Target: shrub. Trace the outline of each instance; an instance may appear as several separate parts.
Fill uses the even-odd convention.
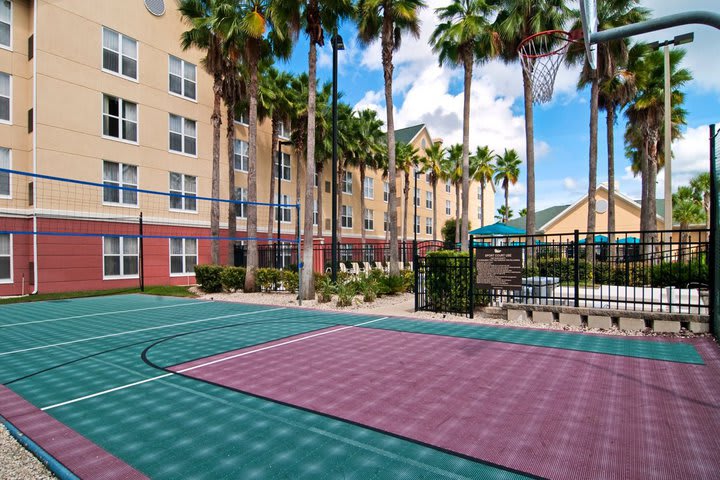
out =
[[[229,266],[227,267],[223,267],[220,274],[221,282],[223,289],[233,292],[244,288],[245,276],[246,271],[244,267],[239,267]]]
[[[383,278],[382,285],[382,290],[385,294],[392,295],[396,295],[403,292],[405,287],[404,278],[400,275],[389,275]]]
[[[652,267],[650,271],[650,276],[652,287],[659,287],[672,286],[678,288],[687,288],[688,284],[695,283],[709,284],[709,271],[707,263],[702,260],[694,260],[690,262],[663,262]]]
[[[338,307],[342,307],[351,306],[355,294],[354,287],[349,283],[341,283],[337,285],[337,293],[338,297],[336,305]]]
[[[363,301],[367,303],[374,302],[377,296],[377,292],[379,288],[378,284],[373,281],[366,281],[361,286],[361,292],[363,296]]]
[[[429,302],[436,308],[442,311],[450,311],[463,312],[468,310],[470,300],[469,295],[474,269],[469,265],[469,253],[444,250],[427,253],[426,268],[426,287]]]
[[[282,282],[285,290],[291,293],[296,293],[298,289],[299,283],[299,276],[297,271],[289,270],[282,270],[281,272]]]
[[[404,270],[400,273],[403,279],[403,291],[411,293],[414,292],[415,284],[415,278],[414,271],[410,270]]]
[[[524,276],[559,277],[561,282],[574,282],[575,259],[571,258],[540,258],[532,264],[525,267],[523,272]],[[588,267],[587,261],[583,259],[579,259],[578,264],[580,282],[586,282],[592,278],[592,272]]]
[[[214,293],[222,291],[222,285],[221,274],[224,267],[218,265],[214,265],[197,265],[194,267],[195,271],[196,281],[200,285],[202,290],[207,293]]]
[[[316,291],[317,299],[319,303],[327,303],[332,300],[332,296],[336,291],[336,287],[328,276],[324,276],[319,279],[319,283],[316,283]]]
[[[262,291],[269,291],[277,288],[282,279],[282,273],[280,270],[272,268],[258,268],[256,272],[256,281],[258,285]]]

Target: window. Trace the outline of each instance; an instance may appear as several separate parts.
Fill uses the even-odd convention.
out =
[[[11,49],[11,35],[12,13],[12,2],[8,0],[4,0],[0,2],[0,45]]]
[[[196,100],[196,66],[179,58],[169,55],[169,92],[188,98],[192,100]]]
[[[248,171],[249,159],[248,150],[249,152],[249,144],[242,140],[234,139],[234,169],[239,171],[246,172]]]
[[[374,199],[374,179],[367,176],[364,180],[364,197],[368,199]]]
[[[342,185],[342,192],[346,194],[352,194],[352,172],[346,172],[348,171],[344,172],[344,173]]]
[[[278,222],[278,211],[280,215],[280,219],[281,223],[291,223],[292,207],[288,207],[282,206],[283,207],[276,208],[275,221]],[[282,195],[280,203],[285,204],[290,204],[292,201],[288,195]]]
[[[250,124],[249,123],[249,112],[248,110],[244,110],[238,113],[236,112],[237,117],[236,118],[236,122],[246,125]]]
[[[129,165],[107,161],[103,161],[103,184],[111,188],[103,188],[103,203],[125,205],[138,206],[138,198],[137,193],[138,183],[137,166]],[[135,190],[125,190],[126,188]]]
[[[291,131],[289,122],[286,122],[282,120],[278,122],[278,133],[279,137],[287,139],[290,138]]]
[[[197,184],[197,180],[195,176],[186,175],[178,173],[170,172],[170,186],[169,191],[170,195],[170,210],[179,210],[195,212],[197,209],[196,204]]]
[[[427,184],[431,184],[432,182],[432,174],[431,172],[427,172],[425,176],[425,180]]]
[[[477,211],[477,218],[478,220],[482,219],[482,207],[480,206],[478,206]]]
[[[384,232],[388,232],[389,230],[389,217],[387,212],[384,212],[383,217],[383,228]]]
[[[419,216],[415,216],[414,219],[414,232],[416,233],[420,233],[420,218]]]
[[[339,257],[340,261],[353,261],[353,244],[340,244]]]
[[[103,26],[103,69],[117,74],[130,79],[137,80],[137,41],[108,28]]]
[[[280,171],[281,179],[287,181],[291,181],[291,155],[282,151],[281,156],[281,161],[282,163]],[[278,168],[278,164],[276,159],[274,165],[275,173],[274,177],[277,178]]]
[[[138,239],[131,237],[103,237],[103,241],[104,245],[103,250],[104,277],[137,277],[138,273]]]
[[[169,118],[169,150],[174,152],[183,153],[189,155],[196,155],[196,122],[170,113]]]
[[[431,209],[433,208],[433,197],[432,192],[428,192],[430,191],[426,192],[426,208]]]
[[[445,214],[447,215],[451,215],[451,202],[450,200],[446,200],[445,205]]]
[[[170,238],[170,271],[171,275],[194,274],[194,267],[197,263],[197,239]]]
[[[103,95],[103,135],[109,137],[133,142],[137,142],[137,105],[126,100],[108,95]]]
[[[6,283],[12,280],[12,249],[11,234],[0,234],[0,283]]]
[[[247,218],[247,208],[246,210],[247,205],[244,203],[236,203],[235,206],[236,216],[240,218]],[[242,202],[247,202],[247,189],[240,187],[241,188],[236,188],[235,199]]]
[[[365,209],[364,214],[364,228],[367,230],[374,230],[374,214],[373,210],[369,209]]]
[[[10,122],[11,116],[11,78],[9,74],[0,72],[0,121],[5,122]]]
[[[477,188],[477,198],[478,200],[482,200],[482,189],[479,185]]]
[[[4,172],[0,172],[0,198],[11,198],[11,190],[10,173]],[[8,148],[0,147],[0,168],[11,169],[10,151]]]
[[[445,188],[446,193],[451,193],[451,189],[452,183],[451,185],[451,180],[446,180],[445,187]]]
[[[388,202],[389,196],[389,183],[387,182],[383,182],[383,200],[386,204]]]
[[[420,206],[420,190],[419,188],[415,188],[414,191],[414,205],[416,206]]]
[[[352,228],[352,206],[342,205],[341,208],[341,228]]]
[[[318,206],[318,202],[317,198],[314,199],[313,212],[313,225],[316,226],[318,225],[319,217]]]
[[[317,188],[319,187],[319,177],[318,173],[315,173],[314,176],[314,187]]]
[[[433,231],[433,229],[432,218],[426,218],[426,234],[431,235],[432,235]]]

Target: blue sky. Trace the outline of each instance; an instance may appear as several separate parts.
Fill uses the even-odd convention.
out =
[[[589,137],[589,90],[577,91],[575,87],[579,71],[563,67],[558,74],[553,100],[548,104],[535,107],[536,193],[537,208],[573,203],[587,192]],[[396,129],[424,122],[433,137],[441,137],[447,145],[462,141],[462,70],[438,66],[437,58],[426,42],[436,24],[434,9],[447,4],[449,0],[426,0],[428,7],[421,12],[422,30],[420,38],[406,37],[395,57],[394,88],[395,123]],[[720,121],[720,63],[712,47],[720,37],[720,31],[708,26],[690,25],[636,37],[644,41],[664,40],[691,31],[695,33],[695,42],[684,46],[687,52],[683,66],[692,72],[694,79],[685,89],[687,120],[683,138],[674,142],[673,190],[699,172],[708,170],[708,124]],[[525,151],[521,67],[519,63],[507,65],[495,61],[475,67],[471,99],[470,149],[487,144],[497,152],[514,147],[524,159]],[[353,25],[344,25],[340,31],[347,49],[339,54],[339,88],[343,93],[343,100],[357,108],[374,108],[385,118],[384,93],[379,41],[367,47],[359,45]],[[639,198],[640,181],[629,173],[622,140],[625,122],[621,114],[615,130],[616,178],[620,191],[634,198]],[[720,12],[717,0],[644,0],[642,5],[652,10],[652,18],[692,9]],[[607,177],[605,117],[601,111],[599,122],[598,182],[605,182]],[[280,67],[297,73],[307,70],[307,39],[302,36],[292,58]],[[511,189],[510,203],[516,212],[525,206],[526,169],[523,163],[520,182]],[[319,54],[318,76],[323,81],[331,81],[331,49],[328,41]],[[663,175],[659,174],[658,192],[663,193]],[[497,206],[502,203],[502,191],[498,189]]]

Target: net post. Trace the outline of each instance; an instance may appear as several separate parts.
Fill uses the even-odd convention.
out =
[[[574,306],[579,308],[579,242],[579,230],[575,228],[574,233],[574,243],[573,247],[574,253],[573,257],[574,263]]]
[[[468,268],[469,286],[469,318],[474,319],[474,285],[475,281],[474,274],[474,236],[470,234],[469,241],[469,264]]]
[[[419,290],[418,292],[419,284],[419,271],[418,256],[417,241],[413,241],[413,263],[414,285],[414,311],[418,311],[418,300]]]
[[[296,225],[297,264],[298,282],[298,302],[299,306],[302,306],[302,271],[305,267],[302,261],[301,252],[301,243],[300,228],[301,212],[300,205],[298,202],[295,207],[296,209],[296,216],[297,220]]]
[[[141,292],[145,292],[144,285],[144,246],[143,223],[143,214],[144,213],[140,212],[139,221],[139,245],[140,267],[140,288]]]

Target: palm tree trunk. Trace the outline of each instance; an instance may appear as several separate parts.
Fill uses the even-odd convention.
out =
[[[433,208],[433,241],[437,241],[437,212],[438,208],[437,201],[437,177],[433,174],[432,190],[433,194]]]
[[[403,193],[404,195],[404,204],[403,213],[404,211],[403,220],[403,227],[402,231],[403,243],[407,243],[408,210],[409,190],[410,189],[409,182],[409,172],[405,172]]]
[[[399,268],[398,263],[399,259],[397,225],[397,200],[395,142],[392,85],[393,68],[392,55],[394,44],[394,32],[392,15],[385,12],[383,19],[381,44],[386,112],[389,194],[388,203],[389,228],[390,232],[389,254],[390,260],[389,275],[399,275]]]
[[[248,137],[249,150],[248,154],[249,160],[247,180],[248,184],[248,193],[247,226],[248,242],[245,285],[245,292],[256,292],[256,271],[258,267],[257,230],[257,207],[253,202],[257,202],[257,104],[258,82],[258,57],[257,46],[250,46],[254,51],[250,54],[248,90],[249,104],[249,133]]]
[[[270,179],[269,198],[268,203],[275,203],[278,201],[275,197],[275,185],[279,177],[279,173],[274,166],[278,158],[278,154],[279,144],[278,146],[279,134],[278,121],[274,115],[271,121],[271,151],[272,158],[270,164],[271,166]],[[267,238],[270,240],[273,236],[273,227],[275,215],[275,208],[268,207]]]
[[[213,147],[212,168],[211,197],[218,200],[220,196],[220,139],[222,79],[220,73],[214,74],[213,91],[214,97],[213,108],[213,112],[211,116],[211,121],[213,129]],[[220,212],[219,201],[211,201],[210,221],[211,239],[211,260],[213,264],[220,264],[220,258],[219,234]]]
[[[467,252],[469,247],[469,199],[470,195],[469,180],[469,139],[470,117],[470,101],[473,61],[472,54],[464,54],[464,92],[463,115],[463,138],[462,161],[462,213],[461,236],[461,251]]]
[[[592,75],[591,86],[590,142],[589,151],[589,170],[588,203],[587,230],[589,233],[588,238],[590,239],[595,231],[596,223],[596,199],[597,177],[597,153],[598,131],[598,107],[599,85],[598,75],[595,71]],[[586,248],[586,261],[591,262],[594,255],[594,248]],[[588,246],[592,242],[588,239]]]
[[[455,217],[455,239],[454,243],[457,244],[460,240],[460,186],[458,182],[454,182],[455,190],[455,198],[456,202]]]
[[[536,229],[535,220],[535,173],[534,166],[535,162],[534,155],[534,126],[531,81],[527,73],[523,70],[524,107],[526,143],[527,178],[526,193],[526,233],[530,235],[534,234]]]
[[[509,219],[509,184],[506,180],[503,185],[505,192],[505,196],[504,194],[505,202],[505,210],[503,214],[503,220],[506,224]]]
[[[324,163],[320,162],[316,164],[316,170],[318,178],[317,197],[318,222],[317,229],[317,236],[322,239],[323,237],[323,227],[324,229],[323,220],[323,192],[324,188],[323,181],[323,171]]]
[[[313,224],[315,156],[316,98],[316,46],[312,38],[309,46],[308,61],[309,71],[308,75],[309,79],[308,103],[307,146],[306,162],[304,211],[303,266],[301,273],[302,278],[300,295],[302,299],[309,300],[315,297],[313,270]],[[299,190],[300,174],[299,167],[296,176],[297,187]]]
[[[364,161],[361,161],[359,166],[360,176],[360,186],[361,190],[360,195],[360,203],[361,233],[361,244],[364,246],[366,243],[365,216],[365,206],[364,185],[366,172],[365,171],[365,165]]]
[[[480,212],[480,227],[484,227],[485,226],[484,221],[484,200],[485,184],[485,180],[483,179],[480,186],[481,188]]]
[[[609,105],[607,109],[606,121],[607,139],[608,165],[608,223],[609,241],[611,245],[614,243],[615,235],[615,177],[614,154],[614,133],[615,111],[614,105]]]
[[[655,200],[657,195],[656,188],[658,168],[658,159],[657,136],[651,137],[651,141],[655,146],[651,151],[648,157],[648,207],[647,224],[648,230],[652,231],[657,230],[657,209]],[[665,227],[671,229],[672,225]]]
[[[227,127],[226,131],[228,158],[228,199],[236,199],[235,188],[234,155],[235,125],[234,127],[234,104],[232,105],[227,105]],[[232,239],[236,238],[237,224],[236,212],[235,209],[236,205],[232,202],[228,204],[228,236],[231,240],[228,243],[228,257],[227,261],[229,265],[234,265],[234,251],[235,243]]]
[[[342,208],[343,184],[342,180],[344,176],[343,161],[338,157],[338,169],[336,181],[339,187],[336,192],[337,200],[337,206],[336,231],[336,235],[339,244],[342,240]]]

